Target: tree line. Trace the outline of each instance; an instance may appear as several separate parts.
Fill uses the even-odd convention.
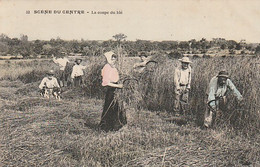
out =
[[[138,39],[134,41],[130,41],[126,40],[127,36],[121,33],[113,36],[113,39],[101,41],[93,40],[64,40],[59,37],[48,40],[37,40],[29,41],[27,35],[21,35],[20,38],[11,38],[4,34],[0,34],[0,55],[4,56],[9,54],[12,55],[21,55],[25,58],[36,57],[40,55],[44,55],[48,57],[52,55],[67,54],[71,53],[71,55],[75,54],[79,54],[83,56],[96,56],[100,55],[104,52],[120,45],[126,51],[128,56],[137,56],[140,52],[163,51],[185,53],[194,53],[205,54],[208,50],[213,48],[217,48],[221,50],[229,50],[230,55],[236,50],[246,50],[258,54],[260,53],[260,45],[253,44],[249,44],[242,41],[238,42],[232,40],[228,40],[221,38],[217,38],[210,40],[203,38],[201,40],[197,40],[193,39],[188,41],[154,41],[144,40]]]

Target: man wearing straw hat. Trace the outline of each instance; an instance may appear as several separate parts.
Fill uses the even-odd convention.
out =
[[[219,72],[217,76],[215,76],[211,79],[209,84],[208,101],[208,107],[205,113],[204,127],[208,128],[214,124],[216,117],[217,117],[221,114],[223,110],[226,110],[226,106],[227,102],[226,98],[227,90],[231,90],[240,102],[243,98],[239,91],[237,90],[235,86],[229,78],[228,73],[224,70],[223,70]]]
[[[190,64],[191,62],[188,57],[184,57],[181,59],[178,60],[181,62],[181,67],[176,68],[175,71],[174,79],[175,91],[174,111],[178,115],[183,113],[185,109],[184,110],[184,105],[188,104],[188,96],[190,88],[191,80],[191,69]]]
[[[75,61],[76,64],[74,65],[72,70],[71,77],[74,83],[74,87],[75,85],[76,87],[82,85],[83,83],[82,77],[84,74],[83,70],[87,67],[82,65],[81,66],[82,59],[78,58]]]

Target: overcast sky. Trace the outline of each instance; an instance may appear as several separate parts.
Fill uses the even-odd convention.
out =
[[[126,1],[106,0],[75,1],[70,0],[56,1],[39,1],[33,0],[21,1],[0,0],[0,33],[4,33],[10,37],[20,37],[20,34],[28,34],[29,40],[42,39],[47,40],[58,37],[68,40],[72,39],[103,40],[112,39],[112,36],[117,33],[123,33],[127,35],[129,40],[143,39],[148,40],[181,40],[200,39],[204,37],[208,39],[219,37],[236,40],[245,39],[249,42],[260,42],[260,0],[174,0],[168,1],[146,0]],[[84,10],[86,14],[75,14],[71,15],[67,14],[33,14],[34,10],[46,10],[44,9],[53,10]],[[91,11],[118,11],[123,11],[124,14],[116,15],[91,14]],[[30,10],[32,14],[26,14],[26,10]]]

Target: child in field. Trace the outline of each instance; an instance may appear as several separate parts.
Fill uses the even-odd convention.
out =
[[[74,83],[74,87],[75,85],[76,87],[82,85],[83,83],[82,76],[84,75],[84,71],[83,70],[87,67],[82,65],[81,66],[82,59],[76,59],[75,63],[76,61],[76,63],[73,67],[71,75],[71,77]]]
[[[51,89],[58,89],[56,88],[60,89],[60,87],[57,80],[54,76],[54,72],[55,71],[51,70],[47,72],[47,75],[48,76],[44,77],[39,86],[41,94],[44,93],[44,92],[46,88]]]

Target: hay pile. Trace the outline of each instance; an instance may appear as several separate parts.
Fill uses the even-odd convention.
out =
[[[22,81],[23,83],[28,84],[26,83],[31,83],[41,80],[46,76],[46,71],[47,73],[48,69],[43,70],[33,69],[33,70],[26,73],[22,75],[18,76],[18,79]]]
[[[145,108],[150,109],[148,110],[155,111],[164,110],[171,111],[173,107],[174,93],[174,87],[173,80],[174,74],[175,64],[172,60],[167,60],[167,62],[160,62],[155,67],[154,65],[155,69],[145,69],[143,73],[139,76],[141,93],[143,97],[143,104],[145,104]]]
[[[104,98],[105,93],[104,89],[101,84],[102,84],[102,80],[101,71],[103,67],[105,64],[105,60],[104,55],[102,58],[98,57],[91,57],[89,61],[92,63],[87,64],[87,68],[84,71],[85,75],[83,77],[83,81],[85,85],[83,88],[84,93],[85,91],[86,96],[93,98]]]
[[[142,103],[143,101],[139,85],[139,81],[135,78],[125,78],[123,82],[123,89],[116,89],[115,93],[115,97],[119,103],[119,105],[125,109],[131,108],[137,110],[138,110],[142,107]]]

